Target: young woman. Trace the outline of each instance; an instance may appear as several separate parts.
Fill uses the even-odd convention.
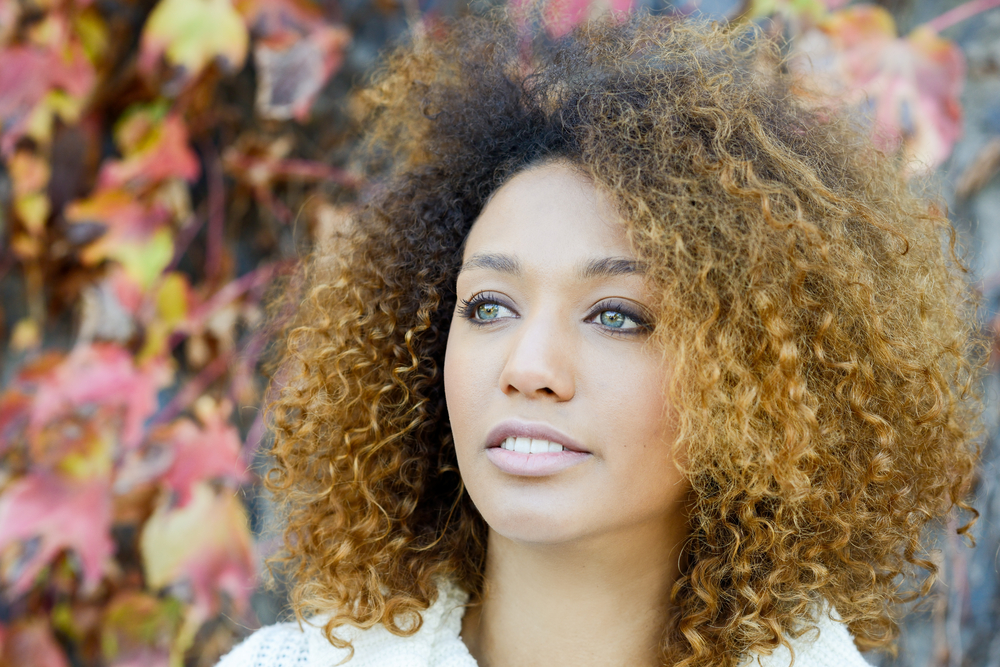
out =
[[[923,528],[963,503],[973,464],[969,304],[960,266],[948,249],[948,220],[908,190],[896,162],[872,148],[859,128],[797,91],[769,43],[742,29],[637,17],[593,23],[554,43],[528,43],[507,19],[463,20],[436,37],[398,47],[366,91],[370,128],[360,164],[372,185],[349,230],[317,252],[284,362],[290,374],[271,410],[275,439],[270,487],[285,504],[293,608],[300,622],[263,628],[222,660],[222,666],[682,666],[849,667],[866,665],[858,650],[890,646],[902,589],[925,593],[936,569],[924,554]]]

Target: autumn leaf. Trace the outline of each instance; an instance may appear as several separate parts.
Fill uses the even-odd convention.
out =
[[[27,134],[43,140],[51,131],[51,119],[56,115],[72,116],[79,111],[83,99],[89,95],[95,83],[95,72],[79,44],[69,43],[62,49],[54,50],[31,45],[12,46],[0,49],[0,152],[5,155],[11,154],[18,139]]]
[[[9,626],[0,627],[0,667],[69,667],[69,663],[54,636],[46,618],[28,618],[20,620]]]
[[[258,113],[267,118],[305,120],[314,100],[324,85],[343,63],[344,51],[350,40],[350,33],[345,27],[327,22],[318,4],[309,0],[241,0],[237,5],[255,36],[254,59],[258,75],[256,107]]]
[[[19,19],[20,11],[20,3],[15,0],[0,0],[0,43],[6,43],[16,27]]]
[[[197,157],[189,146],[188,132],[183,120],[176,114],[170,114],[152,123],[147,113],[132,113],[115,134],[125,159],[106,162],[101,169],[98,181],[98,189],[111,191],[125,187],[135,191],[174,177],[192,182],[198,178],[200,167]]]
[[[630,11],[635,4],[635,0],[511,0],[509,4],[515,13],[522,13],[541,6],[546,31],[553,37],[558,38],[564,36],[590,17],[603,11],[622,12]]]
[[[256,45],[254,55],[259,77],[256,102],[257,111],[265,118],[306,120],[313,102],[331,75],[339,69],[344,59],[344,49],[350,40],[350,34],[346,29],[336,26],[324,26],[291,45],[279,50],[264,44]]]
[[[173,238],[169,230],[165,228],[171,217],[170,212],[162,205],[143,202],[126,191],[118,189],[101,190],[86,199],[71,203],[65,210],[64,215],[67,223],[93,226],[98,225],[106,231],[79,251],[80,259],[87,265],[97,265],[108,259],[115,260],[124,267],[126,274],[143,292],[152,285],[171,261],[174,249]]]
[[[147,318],[144,345],[137,358],[143,360],[157,357],[167,353],[170,337],[186,319],[194,297],[187,276],[178,272],[171,272],[161,277],[156,288],[154,312]]]
[[[74,202],[67,206],[65,213],[66,220],[71,224],[97,224],[106,229],[105,233],[83,251],[81,257],[85,263],[95,264],[109,256],[109,249],[119,242],[148,239],[170,219],[169,211],[162,207],[149,205],[138,200],[135,196],[124,190],[118,189],[107,189],[95,193],[88,198]]]
[[[160,0],[150,15],[142,34],[140,50],[140,68],[148,72],[152,72],[161,57],[170,65],[183,68],[186,78],[194,78],[209,64],[215,61],[221,62],[224,68],[231,71],[241,68],[247,53],[249,36],[243,19],[229,0]]]
[[[324,181],[339,183],[349,187],[358,185],[357,179],[345,171],[320,162],[292,158],[288,157],[294,146],[294,139],[288,135],[274,139],[245,135],[234,145],[227,148],[223,154],[223,164],[227,172],[239,182],[249,188],[257,201],[268,208],[276,208],[280,205],[273,196],[273,187],[277,184],[287,182],[307,183]]]
[[[231,490],[216,492],[208,483],[202,482],[191,487],[191,501],[182,507],[172,507],[169,502],[162,502],[144,526],[140,542],[146,581],[153,590],[171,587],[174,592],[190,599],[199,618],[208,618],[220,609],[219,592],[226,592],[238,612],[246,609],[253,586],[254,570],[251,540],[244,509]]]
[[[242,443],[235,427],[228,420],[232,405],[225,401],[220,405],[205,396],[195,407],[201,424],[184,417],[166,426],[160,427],[150,434],[148,448],[151,454],[133,459],[132,466],[126,465],[123,475],[128,475],[131,484],[158,482],[169,492],[177,507],[184,507],[191,499],[192,488],[203,481],[221,481],[232,488],[251,479],[241,452]]]
[[[108,605],[103,618],[101,637],[101,650],[110,667],[169,667],[171,646],[182,621],[183,610],[179,601],[172,598],[159,598],[140,591],[126,591],[116,596]]]
[[[941,164],[948,156],[961,133],[961,111],[959,99],[965,72],[964,58],[957,47],[925,26],[919,27],[905,38],[898,37],[893,19],[884,8],[868,5],[855,5],[833,13],[799,40],[792,61],[793,68],[811,78],[809,86],[819,90],[829,99],[868,111],[873,119],[873,138],[885,150],[892,151],[900,147],[909,158],[929,169]]]
[[[104,478],[110,476],[117,447],[116,424],[111,420],[92,419],[82,418],[78,415],[68,415],[61,419],[50,421],[34,432],[28,442],[32,468],[55,471],[75,479]]]
[[[778,15],[794,21],[803,20],[812,25],[821,19],[831,7],[823,0],[753,0],[746,18],[755,19]],[[845,4],[842,0],[834,3],[839,6]]]
[[[80,559],[84,588],[92,589],[96,586],[105,570],[106,563],[113,554],[114,546],[110,537],[111,511],[109,480],[101,477],[73,481],[51,473],[32,473],[9,484],[0,495],[0,552],[4,557],[3,578],[12,595],[20,595],[28,590],[43,567],[65,549],[71,549]]]
[[[29,420],[29,429],[39,434],[47,424],[64,417],[68,413],[80,410],[88,412],[98,409],[107,412],[106,419],[118,416],[120,422],[121,443],[126,449],[136,447],[143,438],[145,422],[158,408],[157,392],[171,380],[171,370],[165,361],[152,361],[141,367],[137,367],[128,351],[116,345],[105,343],[78,346],[60,363],[48,372],[34,378],[35,389]]]

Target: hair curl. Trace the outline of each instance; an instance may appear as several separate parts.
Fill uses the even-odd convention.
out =
[[[833,110],[808,103],[780,62],[777,46],[748,29],[637,16],[591,22],[564,39],[526,41],[511,19],[496,17],[457,21],[433,39],[414,38],[391,53],[363,94],[368,130],[357,165],[372,185],[346,232],[315,254],[283,358],[289,377],[270,406],[274,462],[267,484],[286,505],[286,543],[296,614],[328,613],[327,636],[344,623],[363,628],[381,623],[400,635],[414,631],[444,576],[477,596],[481,592],[487,530],[459,478],[442,384],[442,368],[464,238],[489,197],[512,174],[543,159],[562,158],[576,165],[617,203],[637,254],[647,265],[659,315],[654,332],[673,368],[670,390],[693,497],[684,568],[672,591],[672,616],[664,619],[663,663],[685,667],[732,666],[748,651],[769,652],[798,632],[820,599],[832,603],[863,649],[890,645],[897,632],[892,606],[908,590],[925,594],[937,568],[926,558],[923,528],[963,502],[975,460],[971,299],[948,220],[907,186],[898,161],[875,150],[861,129]]]

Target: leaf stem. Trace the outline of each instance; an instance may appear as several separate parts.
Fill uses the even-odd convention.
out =
[[[949,10],[930,21],[926,23],[928,27],[936,32],[940,32],[972,17],[978,14],[995,8],[1000,7],[1000,0],[971,0]]]

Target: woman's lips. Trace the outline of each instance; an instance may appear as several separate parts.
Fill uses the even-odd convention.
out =
[[[567,450],[549,453],[528,454],[511,451],[498,447],[486,449],[487,458],[500,470],[511,475],[537,477],[553,475],[578,464],[591,457],[590,453]]]
[[[502,471],[512,475],[537,477],[553,475],[588,459],[593,455],[567,435],[546,424],[508,420],[494,427],[487,436],[487,458]]]

